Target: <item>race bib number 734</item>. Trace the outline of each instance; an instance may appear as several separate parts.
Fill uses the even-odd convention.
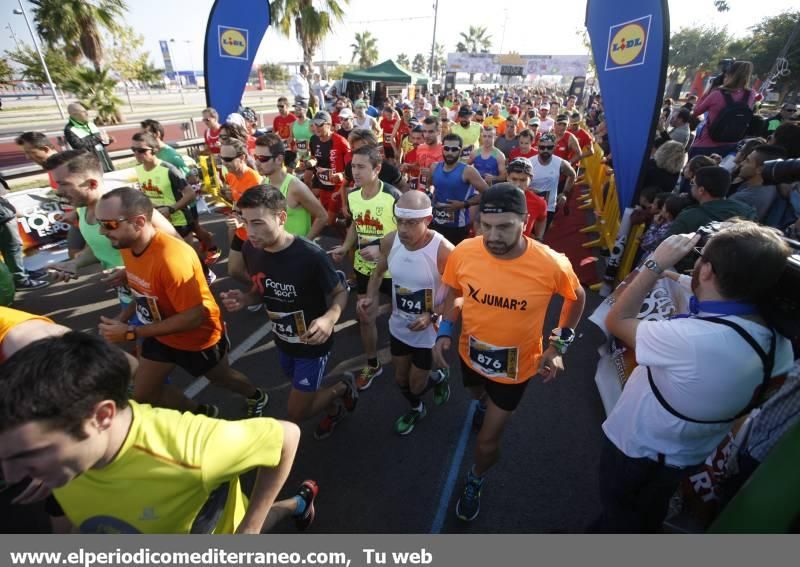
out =
[[[298,311],[287,313],[267,311],[269,318],[273,325],[272,332],[285,342],[294,343],[301,343],[300,337],[305,333],[307,328],[303,311]]]

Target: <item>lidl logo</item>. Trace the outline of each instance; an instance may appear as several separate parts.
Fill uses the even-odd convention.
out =
[[[652,16],[649,15],[638,19],[611,26],[609,32],[609,42],[605,68],[606,71],[636,66],[644,64]]]
[[[225,26],[218,26],[219,46],[219,51],[220,57],[234,58],[248,60],[248,30],[244,29]]]

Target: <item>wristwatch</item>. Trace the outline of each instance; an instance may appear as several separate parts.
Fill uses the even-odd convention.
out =
[[[128,341],[134,341],[137,339],[136,328],[135,326],[131,325],[129,325],[125,334],[125,340]]]
[[[646,268],[652,271],[657,275],[663,275],[664,269],[659,266],[651,257],[650,259],[646,260],[644,264],[645,268]]]
[[[170,214],[171,215],[175,213],[177,209],[173,206],[169,206],[167,207]]]

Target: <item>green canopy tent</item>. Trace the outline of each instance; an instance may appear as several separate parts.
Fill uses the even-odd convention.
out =
[[[420,86],[428,86],[430,82],[429,77],[406,69],[390,59],[374,66],[364,69],[345,72],[342,77],[347,80],[362,82],[381,82],[385,84],[390,83]]]

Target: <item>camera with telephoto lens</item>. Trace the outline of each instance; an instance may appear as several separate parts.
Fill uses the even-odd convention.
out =
[[[782,183],[792,183],[800,181],[800,158],[783,160],[781,159],[767,161],[763,163],[762,170],[762,175],[765,185],[776,185]]]
[[[800,337],[800,242],[786,237],[775,231],[792,251],[787,259],[785,269],[771,292],[764,295],[769,299],[759,305],[760,313],[769,324],[785,337],[795,340]],[[711,237],[726,228],[732,226],[736,223],[722,221],[710,223],[698,229],[695,233],[701,235],[700,241],[696,244],[696,248],[702,249]],[[696,252],[690,255],[693,263],[698,256]]]

